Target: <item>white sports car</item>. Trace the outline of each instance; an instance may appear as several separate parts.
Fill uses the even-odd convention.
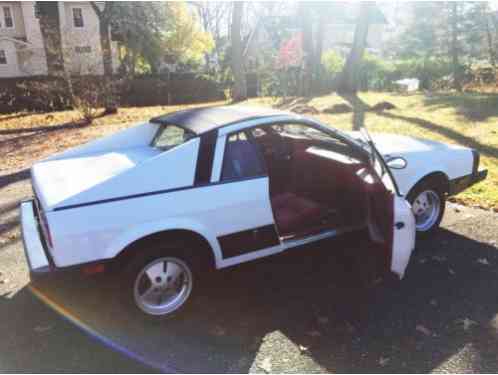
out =
[[[278,253],[299,246],[354,230],[364,230],[385,269],[402,278],[415,245],[416,230],[422,234],[433,231],[441,221],[446,197],[486,177],[486,171],[478,172],[479,156],[475,151],[466,148],[397,136],[377,135],[373,142],[365,131],[363,140],[357,134],[349,135],[310,119],[286,112],[245,107],[228,106],[191,109],[153,118],[148,122],[54,156],[35,164],[31,169],[34,198],[21,203],[23,241],[32,276],[50,273],[57,270],[78,268],[87,273],[101,272],[113,267],[125,270],[128,284],[123,290],[131,303],[148,316],[171,316],[184,306],[198,282],[200,268],[219,269]]]

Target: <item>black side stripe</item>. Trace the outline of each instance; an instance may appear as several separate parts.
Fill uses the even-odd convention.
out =
[[[240,179],[223,181],[212,183],[203,184],[180,187],[136,194],[105,199],[64,206],[54,208],[54,211],[58,211],[88,206],[113,202],[156,195],[176,192],[185,190],[208,187],[213,186],[234,183],[261,178],[267,178],[267,175],[261,175],[259,176],[253,176],[245,178]]]
[[[218,237],[218,239],[223,254],[223,258],[227,258],[236,256],[278,245],[280,242],[274,224],[267,225]]]
[[[218,131],[211,131],[204,134],[200,137],[200,143],[197,161],[196,166],[195,178],[194,183],[196,185],[209,183],[211,179],[212,170],[215,150],[216,143],[218,136]]]

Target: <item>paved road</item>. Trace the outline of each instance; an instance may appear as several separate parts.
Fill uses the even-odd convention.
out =
[[[141,320],[125,309],[115,294],[116,280],[67,278],[32,285],[59,313],[35,297],[29,288],[27,271],[18,233],[17,201],[31,192],[24,173],[0,176],[0,280],[4,281],[0,286],[0,371],[144,372],[148,371],[259,372],[279,371],[290,372],[498,372],[498,215],[487,212],[449,205],[442,232],[431,242],[420,243],[404,280],[396,285],[380,282],[370,266],[371,249],[356,236],[341,240],[328,241],[264,260],[219,272],[207,279],[203,293],[180,319],[155,324]],[[129,355],[109,349],[110,344]],[[61,311],[73,321],[61,317]]]

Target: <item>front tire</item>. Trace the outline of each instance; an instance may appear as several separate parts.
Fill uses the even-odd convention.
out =
[[[407,199],[410,203],[415,217],[417,238],[420,239],[424,239],[433,235],[438,229],[444,214],[446,201],[446,195],[444,190],[442,187],[436,180],[428,179],[429,180],[419,182],[410,192],[407,197]]]

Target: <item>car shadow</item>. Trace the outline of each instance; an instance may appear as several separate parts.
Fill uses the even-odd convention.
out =
[[[492,266],[481,264],[476,260],[485,259],[495,265],[498,261],[497,248],[450,231],[443,230],[430,242],[421,243],[402,282],[381,281],[375,267],[375,253],[357,233],[342,239],[331,240],[204,276],[201,291],[186,311],[174,320],[158,322],[145,321],[125,306],[118,290],[124,290],[124,280],[118,279],[111,283],[110,278],[76,281],[72,278],[33,283],[34,288],[95,331],[139,356],[156,368],[167,367],[189,372],[242,372],[268,370],[275,372],[297,371],[358,372],[427,372],[448,366],[456,355],[465,354],[465,370],[480,372],[493,372],[498,369],[496,343],[498,298],[494,292],[498,287],[498,271]]]

